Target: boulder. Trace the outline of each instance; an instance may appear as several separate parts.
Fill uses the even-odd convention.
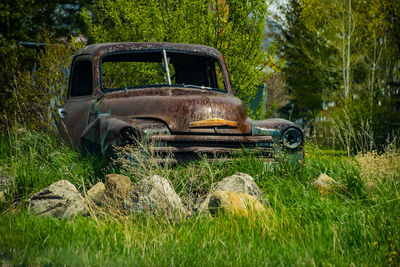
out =
[[[124,207],[128,210],[136,214],[145,213],[151,213],[155,215],[164,215],[168,217],[175,215],[181,215],[185,214],[186,210],[180,198],[166,179],[157,175],[153,175],[139,182],[128,194],[124,202]]]
[[[65,180],[61,180],[53,184],[36,194],[31,197],[28,210],[33,213],[37,215],[42,215],[44,216],[69,218],[74,217],[79,214],[86,215],[88,211],[87,206],[83,198],[73,184]]]
[[[118,174],[107,174],[105,178],[105,192],[107,196],[114,200],[115,200],[123,201],[126,197],[128,193],[131,189],[131,185],[132,185],[130,178],[126,176]]]
[[[95,204],[98,205],[105,201],[106,195],[106,190],[105,185],[103,182],[99,182],[96,184],[91,188],[87,191],[87,198]]]
[[[344,188],[343,185],[342,185],[327,175],[325,174],[320,174],[318,178],[318,179],[311,183],[315,188],[317,188],[322,195],[326,195],[331,191],[340,188]]]
[[[89,212],[87,204],[83,198],[79,198],[78,200],[71,202],[71,204],[69,205],[64,213],[63,218],[73,218],[79,214],[87,216],[89,215]]]
[[[217,191],[228,191],[249,194],[247,195],[254,196],[260,203],[265,204],[265,199],[263,194],[251,176],[247,174],[239,172],[231,176],[225,178],[216,184],[211,191],[204,201],[199,204],[195,207],[196,212],[199,213],[205,212],[208,210],[210,198],[213,193]]]
[[[265,207],[259,202],[257,198],[251,195],[244,193],[228,191],[214,191],[210,196],[209,205],[208,207],[211,214],[215,215],[222,211],[232,214],[238,215],[242,215],[246,216],[250,213],[265,211]]]

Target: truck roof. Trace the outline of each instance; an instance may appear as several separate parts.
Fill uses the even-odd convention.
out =
[[[222,56],[220,52],[214,48],[208,46],[193,44],[174,43],[162,42],[121,42],[119,43],[109,43],[93,44],[85,47],[79,51],[78,51],[77,55],[89,54],[95,57],[101,56],[108,53],[123,51],[148,50],[163,50],[161,49],[171,50],[182,51],[190,53],[201,54],[222,58]]]

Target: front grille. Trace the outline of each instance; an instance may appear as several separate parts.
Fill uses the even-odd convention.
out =
[[[160,158],[170,155],[178,161],[185,161],[198,159],[204,156],[210,159],[215,159],[234,156],[237,155],[243,155],[243,153],[254,153],[260,157],[267,158],[272,157],[273,151],[273,138],[270,136],[227,136],[205,135],[156,135],[148,137],[148,141],[150,144],[150,152],[157,157]]]

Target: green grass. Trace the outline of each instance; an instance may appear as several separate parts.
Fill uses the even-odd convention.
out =
[[[118,169],[93,156],[83,155],[59,144],[54,137],[24,131],[0,139],[0,171],[17,177],[15,189],[8,197],[8,202],[2,205],[0,217],[0,260],[18,265],[36,264],[43,265],[147,265],[243,265],[247,266],[262,265],[331,265],[340,266],[353,264],[357,266],[400,265],[400,213],[399,176],[386,180],[374,189],[367,188],[360,176],[359,168],[354,159],[345,157],[338,153],[325,153],[308,144],[305,164],[285,162],[269,165],[251,156],[230,162],[212,164],[202,161],[172,168],[153,166],[141,169]],[[55,181],[62,179],[71,180],[81,191],[83,186],[87,187],[99,180],[103,180],[106,173],[119,171],[128,174],[135,182],[150,173],[157,173],[169,178],[180,196],[186,200],[190,194],[203,194],[217,181],[238,171],[250,174],[261,188],[273,211],[272,215],[260,215],[253,217],[231,217],[227,215],[215,218],[205,217],[194,217],[172,221],[160,218],[130,216],[124,217],[110,215],[93,218],[80,217],[73,220],[65,220],[37,217],[26,212],[26,201],[32,194]],[[325,173],[345,185],[348,189],[323,197],[310,183],[321,173]]]
[[[85,155],[76,152],[65,146],[61,145],[55,137],[44,134],[31,132],[21,129],[22,130],[12,132],[6,136],[0,136],[0,175],[7,174],[14,176],[16,185],[9,201],[19,200],[24,201],[34,193],[43,188],[61,179],[65,179],[70,181],[76,185],[80,190],[84,186],[88,187],[97,182],[98,178],[104,176],[103,171],[105,164],[105,160],[89,155]],[[1,208],[5,208],[2,204]]]

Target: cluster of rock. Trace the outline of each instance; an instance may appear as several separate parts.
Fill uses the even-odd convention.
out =
[[[250,213],[270,211],[263,194],[251,176],[243,173],[238,173],[225,178],[216,184],[208,194],[198,201],[193,210],[186,207],[167,179],[156,175],[150,176],[133,186],[130,177],[117,174],[110,174],[106,176],[105,183],[99,182],[82,195],[70,181],[62,180],[51,185],[30,198],[29,211],[38,215],[66,218],[74,217],[78,215],[89,216],[99,207],[120,211],[124,213],[146,214],[148,213],[159,216],[166,216],[170,218],[176,216],[187,216],[193,214],[208,214],[215,215],[221,212],[227,212],[246,216]],[[324,195],[337,188],[344,188],[340,184],[325,174],[321,174],[317,180],[311,183]]]
[[[66,218],[74,217],[79,214],[85,216],[90,215],[94,207],[112,208],[116,210],[138,214],[149,213],[155,215],[166,216],[170,218],[174,216],[187,216],[194,213],[199,214],[208,213],[214,215],[222,211],[243,215],[247,215],[251,212],[265,211],[265,198],[251,176],[241,173],[225,178],[214,186],[209,194],[196,204],[193,211],[188,209],[174,190],[168,180],[157,175],[150,176],[133,186],[129,177],[117,174],[110,174],[106,176],[105,183],[99,182],[84,194],[80,194],[73,184],[65,180],[54,183],[31,197],[29,205],[29,211],[38,215]]]

